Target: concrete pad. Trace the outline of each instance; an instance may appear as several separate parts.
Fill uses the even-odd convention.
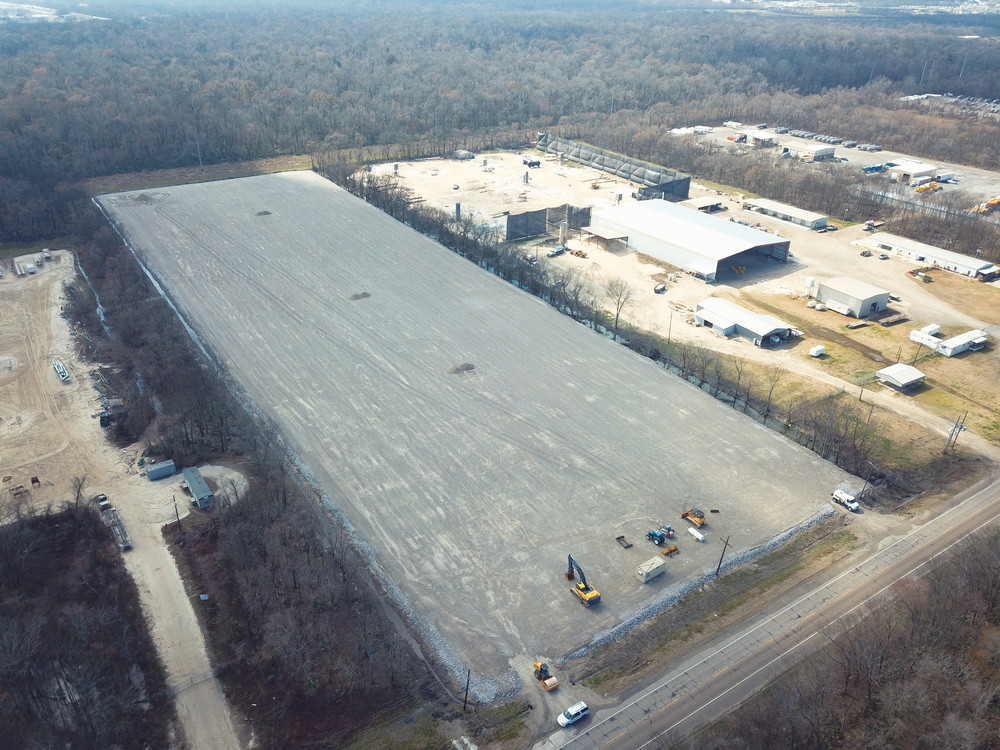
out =
[[[727,534],[738,556],[826,510],[831,490],[848,475],[647,361],[587,329],[312,173],[297,172],[103,196],[99,200],[199,333],[261,411],[274,421],[328,500],[352,525],[384,581],[457,677],[471,666],[477,695],[485,700],[519,686],[510,664],[537,654],[563,656],[675,594],[690,578],[713,570]],[[634,569],[656,552],[643,533],[662,522],[678,527],[681,553],[668,561],[668,574],[644,586]],[[604,597],[600,606],[585,610],[576,602],[564,577],[567,553],[573,553]],[[703,545],[690,538],[679,513],[694,505],[711,513]],[[619,533],[634,543],[627,551],[614,542]]]

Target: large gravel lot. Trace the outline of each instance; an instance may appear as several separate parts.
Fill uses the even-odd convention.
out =
[[[516,668],[539,656],[557,660],[655,606],[714,568],[727,535],[737,557],[827,510],[829,493],[845,473],[445,249],[312,173],[297,172],[103,196],[99,200],[183,311],[188,321],[261,410],[275,421],[331,505],[343,512],[391,591],[457,677],[472,667],[474,689],[482,699],[517,687]],[[634,568],[657,552],[642,535],[663,522],[679,527],[681,554],[668,560],[668,574],[643,586]],[[604,597],[600,606],[587,610],[575,602],[564,576],[567,553],[573,553]],[[689,505],[713,510],[704,545],[692,540],[678,514]],[[613,540],[620,533],[635,544],[626,551]]]

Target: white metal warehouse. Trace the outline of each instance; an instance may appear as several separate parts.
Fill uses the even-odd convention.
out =
[[[821,214],[809,211],[768,199],[750,199],[743,202],[745,207],[776,218],[813,229],[819,228],[827,225],[828,218]]]
[[[916,262],[934,266],[973,278],[988,279],[999,273],[1000,268],[990,262],[885,232],[878,232],[855,242],[858,246],[877,251],[889,251],[912,259]]]
[[[790,242],[774,235],[734,222],[712,216],[663,200],[655,199],[624,204],[592,212],[592,227],[585,227],[583,231],[602,236],[625,237],[629,248],[695,274],[709,281],[714,281],[720,271],[725,271],[727,266],[734,268],[753,259],[754,255],[762,255],[783,262],[787,261]]]
[[[842,314],[862,318],[886,309],[889,299],[889,292],[862,281],[844,277],[839,277],[819,282],[814,296],[820,302],[824,303],[830,309]]]
[[[771,315],[757,313],[742,307],[728,300],[716,297],[710,297],[698,302],[694,316],[696,323],[710,327],[722,336],[739,335],[749,340],[757,346],[765,347],[768,343],[777,344],[793,335],[793,327]]]

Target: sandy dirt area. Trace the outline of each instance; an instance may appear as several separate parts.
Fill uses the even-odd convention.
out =
[[[179,476],[150,483],[137,466],[140,448],[118,449],[108,443],[95,415],[102,410],[89,365],[78,358],[67,321],[59,315],[63,285],[75,275],[72,255],[68,251],[56,251],[53,262],[42,265],[36,275],[19,278],[10,273],[0,280],[0,471],[5,512],[13,511],[15,502],[30,503],[36,508],[55,506],[75,498],[75,481],[83,480],[82,503],[98,493],[107,494],[121,516],[135,547],[122,556],[136,583],[155,644],[166,667],[184,735],[191,749],[240,748],[227,702],[213,673],[192,604],[160,533],[162,525],[175,519],[174,496],[181,514],[186,516],[188,503],[179,486]],[[60,360],[70,373],[69,382],[61,382],[53,367],[53,360]],[[16,498],[10,490],[22,485],[31,491]],[[38,477],[38,485],[31,485],[31,477]]]

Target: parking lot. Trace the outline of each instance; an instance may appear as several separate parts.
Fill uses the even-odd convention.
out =
[[[330,506],[352,527],[384,586],[458,679],[471,667],[474,693],[484,699],[517,689],[516,669],[536,658],[556,659],[610,635],[624,623],[637,621],[715,569],[725,536],[736,559],[829,510],[830,491],[848,475],[691,386],[434,243],[314,174],[298,172],[103,196],[99,199],[211,349],[261,411],[275,422]],[[668,573],[645,586],[636,579],[635,567],[658,553],[643,537],[647,529],[666,523],[680,529],[680,554],[668,560]],[[574,600],[564,573],[571,552],[603,595],[601,605],[585,610]],[[679,513],[689,507],[704,508],[709,520],[703,544],[687,535]],[[614,542],[620,534],[634,544],[629,550]]]

